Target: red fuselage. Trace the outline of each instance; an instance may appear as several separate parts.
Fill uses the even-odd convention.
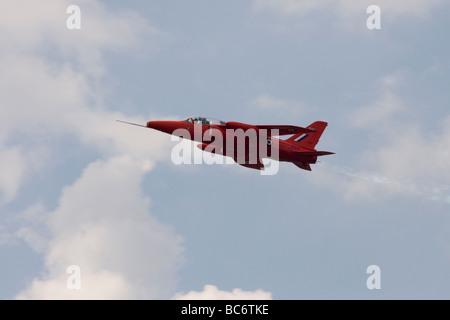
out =
[[[281,125],[282,126],[260,126],[234,122],[224,122],[214,123],[204,118],[189,118],[183,121],[150,121],[146,123],[146,127],[199,142],[198,147],[206,151],[232,157],[237,162],[244,166],[256,169],[264,169],[261,158],[269,158],[280,161],[292,162],[299,167],[306,170],[311,170],[309,164],[314,164],[317,160],[317,156],[332,154],[331,152],[320,151],[316,151],[314,147],[323,131],[326,126],[325,122],[316,122],[307,128]],[[239,135],[244,138],[245,152],[243,160],[238,162],[239,154]],[[283,140],[273,136],[293,134],[291,138]],[[216,148],[207,147],[218,142]],[[259,137],[259,141],[252,140],[253,136]],[[314,129],[315,124],[320,130]],[[251,158],[252,153],[256,156]],[[310,141],[308,146],[308,136]],[[256,162],[251,159],[257,159]]]

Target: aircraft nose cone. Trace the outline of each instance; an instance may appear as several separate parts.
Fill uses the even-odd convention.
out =
[[[177,128],[176,123],[173,121],[148,121],[146,125],[149,128],[153,129],[170,134]]]
[[[160,130],[162,126],[161,121],[148,121],[146,125],[148,128],[157,129],[155,130]]]

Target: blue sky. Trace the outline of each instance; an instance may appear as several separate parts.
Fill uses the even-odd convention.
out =
[[[98,298],[103,299],[240,298],[263,299],[448,299],[450,174],[449,45],[447,37],[449,5],[443,1],[367,1],[331,0],[173,1],[77,1],[81,11],[81,30],[66,29],[68,1],[45,0],[38,5],[22,1],[3,1],[0,5],[1,102],[0,163],[3,169],[0,181],[0,297],[4,299]],[[260,124],[289,124],[303,126],[318,120],[329,122],[317,149],[336,152],[307,172],[283,162],[277,174],[269,177],[236,165],[174,165],[169,157],[175,142],[163,133],[116,123],[116,119],[143,123],[149,120],[182,119],[190,115],[201,115],[232,121]],[[368,30],[366,8],[373,3],[381,8],[381,30]],[[68,266],[77,264],[81,270],[81,290],[68,290],[66,284]],[[366,267],[377,264],[381,271],[381,290],[368,290]]]

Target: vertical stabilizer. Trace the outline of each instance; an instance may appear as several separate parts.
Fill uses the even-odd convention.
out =
[[[307,126],[307,129],[311,129],[315,132],[301,133],[291,136],[287,141],[294,142],[297,146],[302,147],[306,149],[314,150],[322,134],[327,126],[327,122],[317,121]]]

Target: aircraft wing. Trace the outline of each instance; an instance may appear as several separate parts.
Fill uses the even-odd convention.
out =
[[[258,162],[254,164],[246,163],[241,163],[235,162],[238,163],[240,165],[245,167],[254,169],[259,170],[264,170],[264,164],[262,162],[261,158],[258,158],[257,161]]]
[[[304,133],[313,132],[314,130],[309,129],[297,126],[287,125],[257,125],[255,126],[259,129],[265,129],[269,131],[270,132],[269,130],[279,130],[279,135],[289,135],[293,134]]]
[[[238,129],[248,130],[249,129],[254,129],[258,131],[262,129],[268,130],[268,134],[270,135],[270,130],[277,130],[279,131],[278,135],[288,135],[301,133],[305,133],[314,132],[314,130],[292,125],[254,125],[236,122],[227,122],[226,125],[227,128]]]

